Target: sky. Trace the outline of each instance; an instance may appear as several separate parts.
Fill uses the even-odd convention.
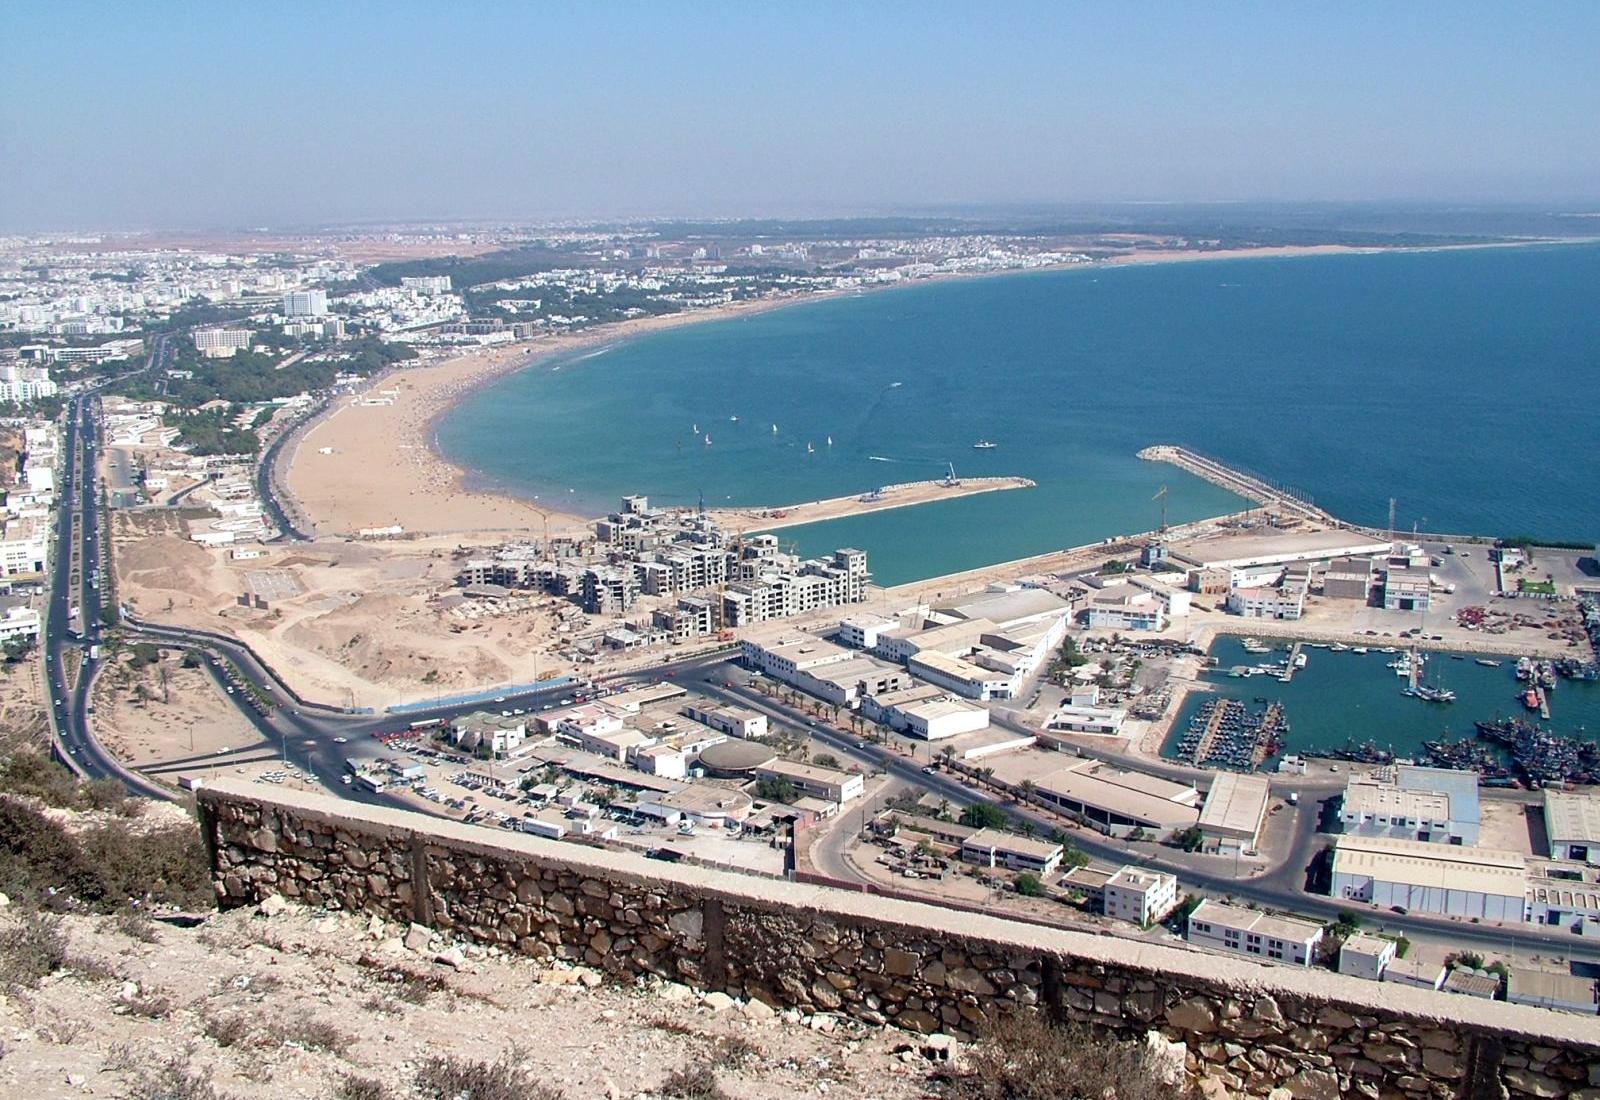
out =
[[[261,4],[3,0],[0,12],[0,230],[289,227],[348,222],[885,213],[958,204],[1062,204],[1111,201],[1403,201],[1592,204],[1600,200],[1600,3],[1225,4],[701,3],[274,2]]]

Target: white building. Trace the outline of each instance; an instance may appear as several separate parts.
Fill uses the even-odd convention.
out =
[[[1338,971],[1342,974],[1348,974],[1376,981],[1381,980],[1385,969],[1393,961],[1396,950],[1396,942],[1390,939],[1359,931],[1346,939],[1340,947]]]
[[[1480,814],[1476,774],[1468,772],[1404,766],[1369,775],[1351,777],[1341,803],[1340,816],[1342,831],[1348,835],[1408,839],[1443,844],[1475,846],[1479,838]]]
[[[57,383],[52,381],[46,368],[13,364],[0,365],[0,401],[23,402],[55,396],[58,391]]]
[[[15,639],[36,639],[40,636],[41,620],[39,612],[34,608],[19,604],[5,609],[3,618],[0,618],[0,642],[6,642]]]
[[[1559,792],[1546,788],[1543,795],[1545,826],[1551,858],[1600,865],[1600,797]]]
[[[988,728],[991,716],[987,709],[955,698],[941,697],[915,703],[896,708],[897,713],[903,718],[905,733],[930,742]]]
[[[217,329],[198,329],[193,332],[192,336],[196,349],[207,358],[225,358],[233,356],[237,351],[247,349],[251,346],[253,335],[251,331],[242,329],[215,328]]]
[[[777,759],[755,767],[752,773],[759,779],[787,780],[799,793],[841,804],[864,794],[864,777],[860,774]]]
[[[452,281],[450,275],[432,276],[402,277],[401,282],[402,288],[429,295],[450,293],[452,289]]]
[[[1104,887],[1103,911],[1106,915],[1144,927],[1162,919],[1177,904],[1178,884],[1175,875],[1124,866],[1107,880]]]
[[[1064,851],[1060,844],[1021,837],[993,829],[984,828],[963,840],[960,851],[962,860],[986,867],[1001,867],[1020,872],[1027,872],[1042,876],[1052,873],[1060,864]]]
[[[1234,588],[1227,595],[1226,605],[1229,612],[1245,618],[1285,620],[1297,620],[1302,617],[1304,609],[1305,588],[1298,584],[1285,584],[1276,586]]]
[[[1406,958],[1392,958],[1385,966],[1381,974],[1381,981],[1427,989],[1438,990],[1444,982],[1446,969],[1442,961],[1437,959],[1428,960],[1414,952]]]
[[[282,298],[282,311],[287,318],[309,317],[319,317],[325,315],[328,309],[326,291],[318,289],[290,291]]]
[[[1309,968],[1325,931],[1321,925],[1297,918],[1273,915],[1206,899],[1192,911],[1187,920],[1186,939],[1189,943],[1230,953],[1257,957]]]
[[[1526,918],[1527,871],[1525,857],[1515,852],[1436,844],[1414,840],[1343,835],[1335,839],[1331,897],[1369,903],[1379,907],[1519,923]]]

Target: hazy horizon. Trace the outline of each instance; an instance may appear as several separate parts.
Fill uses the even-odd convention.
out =
[[[1592,75],[1600,6],[1302,6],[1225,11],[1164,5],[1133,15],[1026,5],[981,14],[954,5],[809,6],[799,11],[731,6],[594,6],[578,11],[284,3],[256,9],[181,3],[127,5],[12,3],[0,8],[0,34],[14,47],[0,76],[0,232],[583,219],[843,216],[1011,207],[1051,209],[1098,204],[1378,203],[1545,205],[1581,212],[1600,206],[1600,82]]]

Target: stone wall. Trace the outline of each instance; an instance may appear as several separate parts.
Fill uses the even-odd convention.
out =
[[[458,937],[535,956],[581,961],[625,980],[651,974],[783,1007],[848,1015],[870,1023],[967,1035],[1001,1012],[1038,1007],[1132,1037],[1153,1029],[1185,1045],[1190,1070],[1233,1093],[1331,1099],[1338,1097],[1572,1097],[1600,1100],[1600,1021],[1110,937],[1043,928],[915,903],[652,861],[643,856],[461,825],[414,813],[366,807],[327,796],[277,791],[226,780],[199,793],[198,801],[221,905],[240,907],[276,893],[311,904],[426,925]]]

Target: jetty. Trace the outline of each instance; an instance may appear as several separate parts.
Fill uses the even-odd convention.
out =
[[[789,526],[922,504],[990,492],[1037,487],[1030,478],[1012,476],[950,477],[885,485],[864,493],[797,504],[769,507],[710,509],[709,514],[723,527],[736,533],[767,531]]]
[[[1278,513],[1329,525],[1343,526],[1336,518],[1300,494],[1268,482],[1184,447],[1173,445],[1153,445],[1136,452],[1139,459],[1168,463]]]

